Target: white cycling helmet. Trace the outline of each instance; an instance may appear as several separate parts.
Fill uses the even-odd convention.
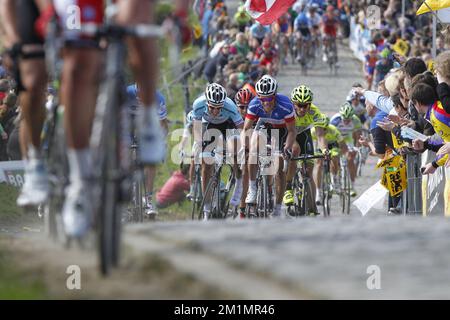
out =
[[[215,105],[223,105],[227,96],[227,94],[225,88],[220,85],[216,83],[211,83],[213,84],[208,84],[206,88],[205,95],[208,103]]]
[[[277,91],[278,84],[276,80],[272,77],[268,75],[264,75],[255,85],[255,89],[258,95],[263,96],[268,96],[275,95]]]

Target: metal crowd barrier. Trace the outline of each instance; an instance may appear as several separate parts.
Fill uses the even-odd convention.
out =
[[[407,153],[406,156],[407,180],[407,187],[406,191],[402,195],[402,212],[404,215],[409,214],[418,214],[422,215],[422,175],[420,170],[422,162],[421,154],[413,153]]]

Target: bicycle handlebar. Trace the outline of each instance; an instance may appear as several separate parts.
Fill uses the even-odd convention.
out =
[[[164,30],[161,26],[146,24],[140,24],[133,26],[121,26],[113,24],[100,25],[92,23],[85,23],[81,28],[81,33],[89,36],[100,37],[109,37],[107,36],[118,37],[129,36],[143,38],[160,38],[164,36]]]
[[[322,159],[326,157],[325,155],[313,155],[315,156],[309,155],[302,155],[304,156],[294,157],[289,160],[294,161],[304,161],[316,159]]]

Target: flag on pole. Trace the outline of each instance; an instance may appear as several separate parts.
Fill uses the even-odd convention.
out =
[[[420,15],[431,11],[431,10],[435,11],[443,9],[448,8],[450,7],[450,0],[426,0],[420,7],[416,13],[416,15]]]
[[[293,5],[296,0],[247,0],[245,4],[245,8],[252,18],[256,20],[263,25],[267,25],[271,24],[279,18],[283,14],[288,11],[289,7]]]

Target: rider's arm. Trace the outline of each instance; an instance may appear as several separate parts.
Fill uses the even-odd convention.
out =
[[[297,133],[295,125],[295,120],[291,121],[287,121],[286,124],[286,128],[288,133],[287,136],[285,146],[285,150],[292,150],[294,142],[295,142],[296,134]]]
[[[327,142],[325,136],[325,131],[324,129],[320,127],[317,127],[315,128],[317,137],[318,145],[321,150],[325,150],[329,147],[327,147]]]
[[[355,144],[355,146],[359,146],[360,145],[359,140],[359,139],[361,135],[361,129],[357,129],[359,130],[354,130],[353,133],[353,137]]]
[[[254,122],[254,120],[247,118],[246,118],[244,123],[243,125],[243,129],[241,132],[241,144],[242,148],[247,149],[249,149],[249,140],[248,143],[246,137],[248,134],[248,129],[249,131],[252,127]],[[250,140],[250,135],[249,138]]]
[[[342,154],[347,154],[348,150],[347,144],[346,144],[344,140],[343,140],[339,142],[339,146],[341,150]]]

